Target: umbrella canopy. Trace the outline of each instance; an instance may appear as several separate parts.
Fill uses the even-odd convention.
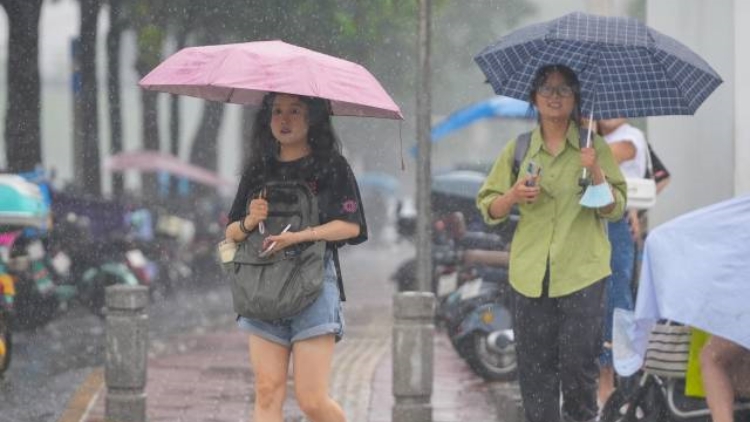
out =
[[[211,100],[248,105],[260,105],[263,96],[269,92],[276,92],[324,98],[330,100],[333,114],[338,115],[403,119],[400,109],[390,97],[371,73],[358,64],[276,40],[185,48],[172,55],[145,76],[138,84],[145,89],[190,96]]]
[[[684,45],[632,18],[598,16],[577,12],[546,22],[526,26],[510,33],[478,54],[475,59],[496,93],[524,100],[528,99],[533,77],[541,66],[556,64],[566,65],[575,71],[581,83],[582,111],[586,116],[593,112],[594,119],[667,115],[691,115],[722,81],[719,75],[701,58]]]
[[[449,134],[466,126],[477,120],[490,117],[526,119],[535,117],[535,112],[530,103],[516,99],[507,97],[495,97],[488,100],[476,103],[456,111],[433,127],[431,131],[431,136],[432,142],[436,142]]]
[[[114,155],[107,158],[104,163],[104,168],[113,171],[118,171],[135,170],[145,172],[153,172],[164,171],[176,176],[185,178],[192,181],[216,188],[227,188],[233,186],[232,182],[223,178],[217,174],[201,167],[187,163],[172,155],[158,151],[136,151],[134,152],[125,152]]]

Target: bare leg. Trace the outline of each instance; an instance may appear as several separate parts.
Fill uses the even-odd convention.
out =
[[[615,389],[614,384],[614,371],[612,366],[601,366],[600,370],[598,392],[598,399],[600,407],[603,407]]]
[[[742,354],[743,349],[734,343],[720,337],[712,336],[702,350],[700,358],[702,378],[707,401],[711,412],[712,420],[716,422],[733,422],[734,389],[730,379],[731,367]]]
[[[333,335],[325,335],[294,343],[293,348],[295,392],[300,408],[312,422],[345,422],[346,418],[342,409],[329,395],[329,380],[335,342]]]
[[[283,346],[254,335],[250,335],[249,345],[250,349],[250,357],[255,379],[255,391],[254,420],[266,422],[283,422],[283,405],[286,395],[286,384],[290,354],[290,350]]]

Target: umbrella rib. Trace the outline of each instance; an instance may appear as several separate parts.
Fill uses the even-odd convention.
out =
[[[235,88],[230,88],[230,90],[227,97],[224,102],[229,103],[231,103],[231,99],[235,91]]]
[[[674,86],[674,87],[680,94],[679,99],[682,104],[686,109],[690,109],[689,104],[686,99],[685,93],[676,82],[674,79],[664,77]],[[664,62],[660,57],[657,61],[662,70],[664,75],[668,75],[667,69]],[[695,110],[692,111],[695,112]]]

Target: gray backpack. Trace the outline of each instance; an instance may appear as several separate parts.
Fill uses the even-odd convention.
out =
[[[264,238],[271,234],[279,234],[289,225],[288,230],[293,232],[302,230],[319,224],[319,217],[317,199],[306,184],[300,181],[284,181],[282,182],[268,182],[265,187],[269,210],[265,225],[265,234],[261,234],[257,229],[252,231],[246,240],[237,245],[237,249],[233,260],[224,264],[230,279],[235,312],[242,316],[263,320],[272,320],[290,317],[300,312],[317,298],[322,290],[324,275],[324,258],[326,243],[322,241],[297,244],[267,256],[262,256],[261,251]]]

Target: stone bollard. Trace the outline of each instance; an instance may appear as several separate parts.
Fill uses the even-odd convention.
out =
[[[432,412],[431,399],[433,383],[434,341],[434,330],[435,296],[429,292],[402,292],[394,296],[393,357],[393,368],[392,387],[395,400],[392,415],[392,422],[432,422]]]
[[[106,348],[105,379],[107,390],[105,400],[105,417],[108,422],[146,422],[146,396],[145,392],[147,368],[148,326],[147,306],[149,297],[147,286],[133,286],[115,285],[106,288]]]

